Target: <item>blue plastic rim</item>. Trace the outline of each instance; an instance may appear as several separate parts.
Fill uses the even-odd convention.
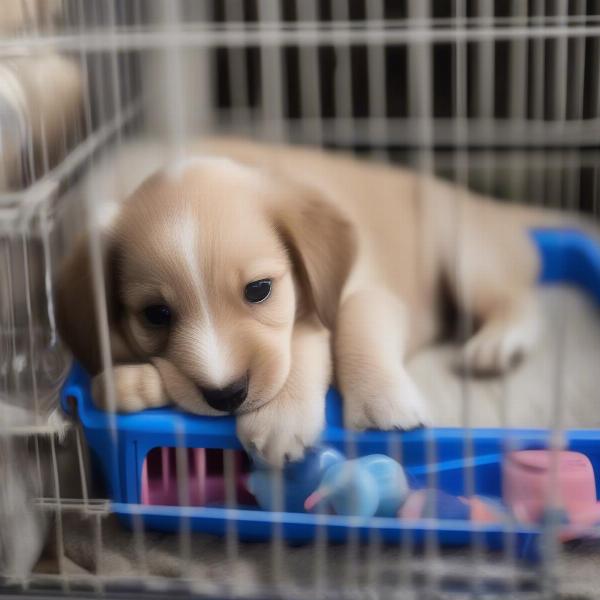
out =
[[[433,530],[441,546],[469,544],[477,534],[491,548],[501,548],[506,532],[500,525],[476,526],[469,522],[405,522],[395,519],[360,519],[335,516],[319,516],[297,513],[271,513],[251,507],[239,507],[233,510],[221,507],[184,507],[140,505],[141,470],[145,458],[152,448],[183,446],[200,448],[241,449],[235,430],[235,417],[200,417],[172,408],[150,409],[137,414],[110,415],[95,408],[91,398],[89,378],[82,368],[75,364],[62,391],[62,406],[69,413],[76,411],[85,434],[94,464],[106,485],[114,513],[130,526],[134,514],[142,519],[146,527],[166,531],[177,531],[184,519],[192,530],[223,535],[233,519],[240,539],[265,540],[270,538],[275,522],[281,530],[284,538],[292,542],[307,542],[313,540],[318,526],[324,529],[330,541],[344,541],[351,529],[362,539],[368,539],[375,528],[384,542],[397,543],[407,536],[417,545]],[[425,485],[433,473],[437,487],[451,494],[460,495],[471,489],[478,495],[501,496],[501,460],[506,450],[543,448],[549,446],[550,436],[547,430],[478,428],[469,430],[458,428],[436,428],[406,432],[371,431],[351,434],[342,428],[342,403],[338,393],[332,388],[326,398],[326,426],[322,441],[345,452],[350,439],[353,450],[359,455],[382,453],[399,456],[410,478]],[[531,231],[542,260],[541,284],[559,283],[576,285],[600,304],[600,245],[579,231],[549,229]],[[565,435],[568,449],[587,454],[595,468],[597,489],[600,490],[600,430],[568,430]],[[517,526],[511,530],[520,549],[530,548],[541,532],[535,528]]]

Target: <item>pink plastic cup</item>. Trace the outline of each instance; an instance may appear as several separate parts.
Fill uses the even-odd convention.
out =
[[[537,522],[543,518],[545,508],[554,500],[558,505],[553,507],[564,509],[572,522],[578,522],[583,514],[597,513],[596,487],[593,468],[589,459],[584,454],[568,451],[530,450],[512,452],[507,455],[503,463],[503,501],[510,508],[517,519],[526,522]],[[554,499],[549,494],[550,482],[556,487]]]

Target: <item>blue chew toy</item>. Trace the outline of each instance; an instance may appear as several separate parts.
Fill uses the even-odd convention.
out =
[[[335,463],[326,470],[319,485],[304,503],[304,508],[309,511],[328,503],[338,515],[369,517],[373,516],[388,517],[395,517],[409,492],[409,485],[403,469],[396,461],[385,455],[375,454],[352,460]]]
[[[333,448],[326,446],[319,446],[314,448],[307,450],[303,459],[287,464],[281,473],[275,472],[259,459],[253,459],[253,469],[247,480],[247,489],[253,494],[261,508],[271,511],[279,508],[287,512],[304,512],[304,501],[319,485],[326,470],[335,464],[344,461],[344,456]],[[277,507],[276,494],[280,493],[277,484],[277,478],[281,478],[283,499],[283,506]]]

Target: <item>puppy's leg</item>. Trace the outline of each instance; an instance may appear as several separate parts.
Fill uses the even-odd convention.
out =
[[[237,434],[242,443],[251,453],[257,453],[271,465],[277,467],[282,466],[285,461],[301,458],[306,447],[313,445],[318,439],[324,426],[325,408],[325,395],[331,379],[331,363],[328,331],[319,325],[299,324],[295,329],[292,340],[291,370],[285,385],[276,397],[256,410],[240,415],[237,420]]]
[[[115,411],[120,412],[134,412],[149,408],[154,408],[168,404],[169,402],[162,380],[156,367],[151,364],[129,364],[113,366],[112,372],[114,382],[115,404]],[[110,408],[109,385],[109,376],[106,371],[94,377],[92,381],[92,396],[97,407],[107,410]]]
[[[499,374],[507,370],[532,350],[539,338],[540,322],[535,300],[530,292],[523,289],[522,293],[506,299],[492,310],[474,314],[482,323],[478,330],[466,343],[458,366],[467,374],[472,373],[476,375]]]
[[[426,405],[419,391],[404,367],[403,361],[408,333],[405,308],[397,298],[382,289],[356,292],[345,300],[339,312],[335,342],[335,355],[337,382],[344,398],[345,426],[355,429],[408,429],[430,423]]]
[[[478,328],[466,344],[460,363],[461,369],[474,374],[497,374],[505,371],[534,347],[540,332],[539,312],[533,292],[538,268],[538,259],[532,242],[528,239],[525,229],[512,221],[510,212],[492,205],[464,207],[464,223],[459,233],[461,237],[453,252],[450,243],[444,255],[446,278],[460,311],[472,316]]]

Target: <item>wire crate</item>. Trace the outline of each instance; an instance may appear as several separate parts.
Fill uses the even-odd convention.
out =
[[[560,592],[585,593],[584,561],[565,552],[552,535],[554,523],[536,530],[545,550],[537,564],[521,564],[518,525],[506,523],[491,535],[500,551],[489,553],[481,528],[446,532],[438,521],[397,527],[409,532],[389,548],[384,526],[344,521],[328,528],[321,516],[247,515],[231,497],[217,509],[154,506],[150,511],[140,493],[144,454],[137,446],[134,477],[125,476],[117,462],[127,443],[118,435],[126,417],[96,413],[74,385],[87,380],[77,367],[67,380],[71,360],[55,329],[54,277],[81,232],[94,231],[99,207],[122,193],[119,187],[129,163],[112,160],[133,145],[156,150],[164,162],[191,139],[227,132],[264,140],[308,144],[409,166],[425,175],[436,174],[507,202],[517,201],[597,215],[599,198],[600,74],[600,5],[594,0],[431,1],[415,0],[5,0],[7,13],[0,20],[0,266],[0,474],[8,473],[16,488],[0,491],[0,523],[40,517],[39,541],[21,546],[18,534],[0,535],[0,592],[30,595],[41,593],[132,594],[172,593],[238,596],[394,597],[406,594],[444,597],[454,591],[544,598]],[[462,470],[460,491],[451,470],[435,473],[444,444],[438,429],[387,437],[380,445],[403,461],[410,455],[406,445],[419,445],[419,477],[457,493],[475,491],[482,472],[473,461],[474,446],[489,435],[475,420],[477,392],[461,382],[460,406],[448,434]],[[561,342],[567,316],[558,308],[552,326],[559,339],[545,427],[531,436],[556,449],[565,441],[594,457],[600,423],[567,424],[563,380],[579,376],[569,357],[576,342]],[[494,426],[493,470],[497,487],[500,460],[507,450],[529,441],[532,427],[515,428],[505,413]],[[564,271],[546,244],[545,263],[559,270],[546,276],[581,285],[597,301],[599,289],[588,264]],[[92,440],[90,414],[109,427],[103,434],[105,479],[128,479],[128,493],[107,489],[98,470],[99,446]],[[77,395],[80,422],[64,423],[56,417],[61,388],[64,399]],[[235,447],[232,421],[223,417],[217,447]],[[466,544],[462,553],[448,552],[443,542],[455,537]],[[92,260],[97,267],[102,240],[91,234]],[[179,449],[187,446],[185,429],[171,432]],[[580,266],[580,247],[575,243],[566,262]],[[500,382],[502,399],[513,395],[511,378]],[[360,445],[360,437],[349,435],[335,442],[340,446]],[[173,531],[166,541],[151,530],[156,525]],[[191,531],[198,529],[222,533],[224,540]],[[286,545],[290,538],[310,542],[301,548]],[[126,520],[129,530],[115,524],[115,514]],[[30,474],[32,481],[23,483],[14,473]],[[236,471],[227,452],[227,476]],[[107,307],[97,302],[101,322]],[[163,443],[147,440],[146,451]],[[248,536],[267,540],[249,545]],[[88,461],[86,436],[93,456]]]

